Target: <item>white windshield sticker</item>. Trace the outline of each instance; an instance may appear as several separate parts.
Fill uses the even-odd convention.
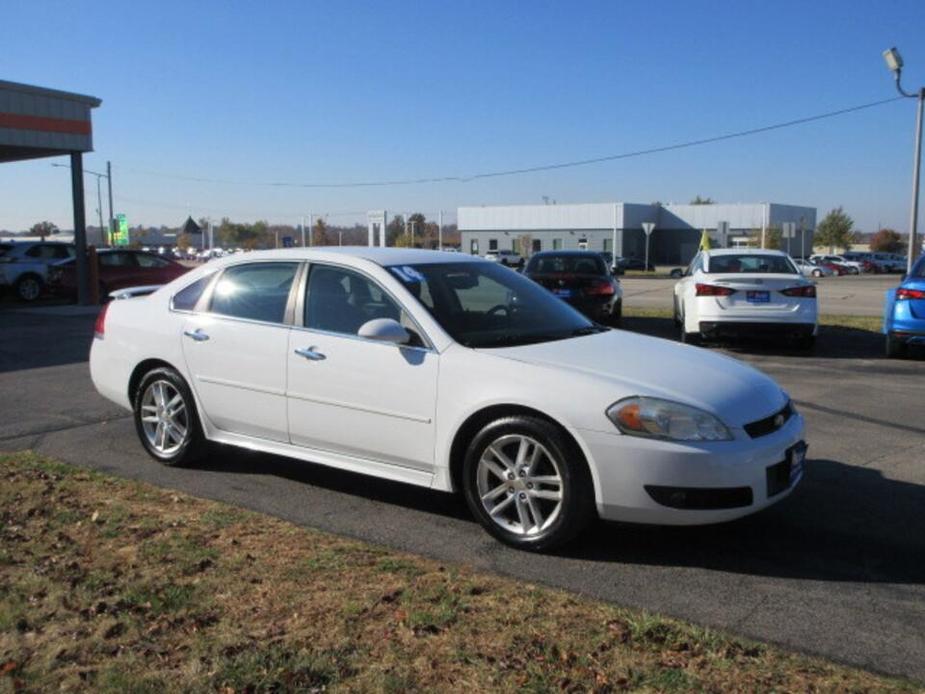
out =
[[[406,281],[413,282],[421,282],[424,280],[424,276],[418,271],[414,268],[410,266],[403,266],[400,270],[401,274],[405,277]]]

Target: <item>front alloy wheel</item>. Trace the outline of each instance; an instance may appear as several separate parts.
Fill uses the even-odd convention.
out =
[[[136,392],[134,410],[136,429],[143,446],[152,457],[166,465],[178,465],[191,462],[201,456],[204,446],[204,440],[192,396],[182,376],[171,368],[158,368],[145,375]]]
[[[594,514],[594,497],[590,474],[580,452],[558,427],[543,419],[527,416],[513,416],[496,420],[485,426],[475,437],[467,450],[463,473],[465,495],[469,507],[489,533],[510,546],[542,552],[574,538],[587,524]]]
[[[22,277],[16,282],[15,291],[19,299],[29,302],[37,300],[41,294],[42,288],[42,283],[38,278],[32,275],[27,275]]]

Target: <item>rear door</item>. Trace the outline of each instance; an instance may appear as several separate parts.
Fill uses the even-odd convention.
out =
[[[182,340],[183,351],[192,382],[207,418],[219,430],[254,437],[284,442],[288,441],[285,392],[286,388],[287,351],[295,280],[300,269],[300,263],[265,261],[238,264],[225,268],[206,299],[206,310],[189,316],[185,322]]]

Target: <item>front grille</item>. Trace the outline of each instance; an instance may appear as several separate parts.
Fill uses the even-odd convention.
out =
[[[770,434],[776,431],[785,425],[794,414],[794,409],[791,402],[789,401],[782,409],[767,417],[747,424],[743,427],[750,437],[756,438]]]

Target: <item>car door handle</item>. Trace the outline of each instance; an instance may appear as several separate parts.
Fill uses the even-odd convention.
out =
[[[325,360],[326,356],[322,353],[318,352],[316,347],[308,347],[298,348],[294,350],[295,354],[296,354],[312,361],[318,361]]]
[[[193,331],[184,331],[184,335],[198,342],[206,341],[210,339],[208,334],[207,334],[200,329],[197,329]]]

